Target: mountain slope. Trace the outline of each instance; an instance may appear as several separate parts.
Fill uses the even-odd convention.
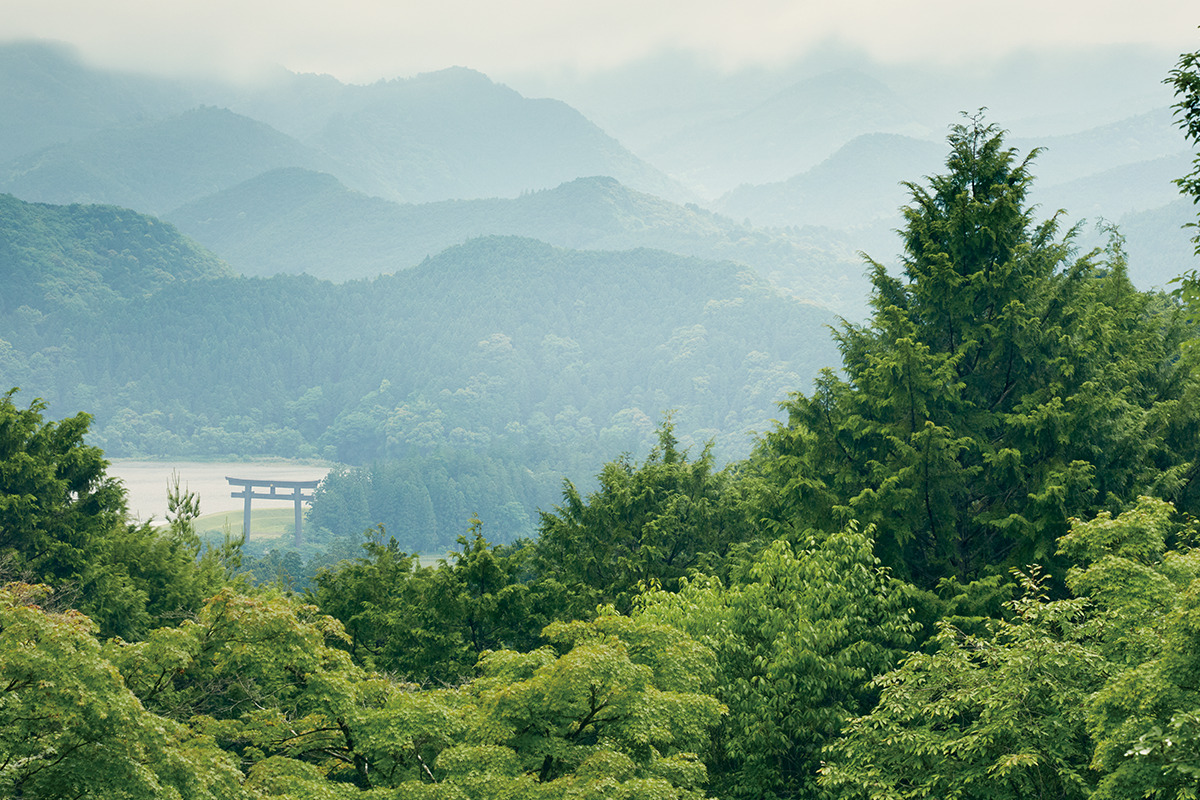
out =
[[[1179,191],[1173,180],[1189,172],[1191,160],[1189,153],[1182,152],[1145,161],[1125,164],[1059,184],[1036,186],[1031,196],[1047,210],[1064,208],[1073,219],[1089,218],[1093,223],[1100,218],[1115,220],[1126,214],[1160,208],[1178,199]]]
[[[1187,151],[1187,145],[1174,123],[1172,111],[1166,106],[1108,124],[1065,135],[1014,139],[1011,144],[1023,153],[1037,148],[1041,150],[1036,161],[1035,173],[1041,185],[1055,185],[1097,174],[1116,167],[1173,156]]]
[[[555,100],[527,98],[477,72],[459,67],[406,79],[382,82],[364,87],[346,86],[325,111],[320,127],[300,137],[340,161],[339,177],[352,187],[394,200],[416,203],[456,198],[511,197],[525,191],[552,187],[576,177],[606,174],[638,189],[674,199],[691,198],[681,187],[635,156],[568,105]]]
[[[1196,268],[1196,258],[1191,238],[1198,231],[1193,227],[1185,227],[1196,222],[1196,206],[1186,198],[1179,198],[1159,208],[1129,213],[1119,219],[1119,229],[1126,238],[1126,247],[1131,267],[1130,272],[1136,284],[1143,288],[1157,287],[1171,289],[1170,282],[1184,273]]]
[[[67,407],[89,398],[114,455],[149,448],[163,455],[173,447],[199,454],[244,430],[259,442],[254,451],[296,456],[329,445],[342,460],[361,462],[386,455],[398,446],[397,409],[437,408],[441,445],[528,447],[557,430],[557,418],[584,438],[585,452],[596,454],[601,430],[625,418],[654,419],[675,408],[681,434],[717,437],[723,452],[746,452],[748,429],[765,427],[787,390],[806,385],[820,368],[836,362],[835,348],[824,328],[836,319],[824,310],[786,298],[752,273],[733,264],[684,258],[657,251],[585,252],[558,249],[529,239],[489,236],[449,250],[413,269],[367,281],[331,284],[303,276],[162,281],[159,290],[95,310],[49,297],[41,315],[0,312],[0,333],[29,363],[50,359],[38,392]],[[286,438],[269,431],[292,428]],[[154,414],[172,408],[170,420]]]
[[[820,368],[836,363],[837,353],[826,326],[837,322],[831,313],[784,297],[761,278],[733,264],[685,258],[653,250],[615,252],[563,250],[528,239],[489,236],[449,250],[408,271],[335,285],[306,276],[175,281],[150,294],[98,309],[57,304],[41,312],[0,310],[0,382],[34,389],[50,402],[50,414],[87,408],[96,418],[92,439],[111,455],[323,457],[354,464],[401,459],[414,474],[433,475],[461,456],[478,465],[502,466],[512,485],[538,489],[522,498],[488,492],[481,507],[462,504],[430,542],[450,546],[474,509],[488,512],[514,501],[499,536],[528,534],[538,508],[554,501],[562,474],[588,476],[620,452],[644,455],[655,441],[655,424],[671,411],[681,443],[697,450],[712,438],[721,461],[746,455],[753,431],[767,428],[786,392],[808,386]],[[451,493],[458,479],[448,476],[436,485]]]
[[[0,195],[0,286],[0,312],[10,313],[22,306],[42,311],[104,307],[108,301],[141,297],[175,283],[229,276],[230,270],[213,255],[179,233],[175,227],[148,216],[112,206],[53,206],[23,202],[9,195]]]
[[[264,124],[219,108],[203,106],[164,120],[128,128],[109,128],[79,141],[61,144],[16,159],[0,169],[0,189],[27,200],[60,204],[78,202],[116,204],[150,213],[161,213],[188,201],[224,189],[273,168],[288,166],[327,168],[331,160]]]
[[[456,68],[363,86],[343,84],[330,77],[281,73],[250,87],[127,76],[85,66],[66,49],[27,43],[0,45],[0,105],[6,112],[0,123],[0,188],[29,200],[55,202],[112,202],[158,213],[278,166],[301,166],[329,172],[354,189],[400,201],[423,202],[446,199],[514,196],[588,175],[608,175],[643,191],[682,201],[694,199],[688,191],[636,156],[574,109],[557,100],[527,98],[473,70]],[[178,115],[203,103],[229,109],[264,126],[256,132],[218,124],[211,108]],[[224,164],[212,158],[231,143]],[[211,140],[197,135],[210,125]],[[312,150],[299,153],[297,140]],[[201,187],[206,171],[213,178]],[[256,171],[245,171],[258,158]]]
[[[0,42],[0,106],[4,111],[0,126],[0,164],[55,144],[82,139],[102,129],[140,124],[181,112],[197,103],[194,91],[177,82],[87,68],[69,46],[44,42]]]
[[[812,169],[781,182],[741,186],[723,196],[715,205],[719,211],[734,217],[748,217],[758,224],[779,225],[809,224],[841,228],[855,228],[897,218],[897,210],[908,198],[902,182],[919,179],[940,169],[945,149],[943,145],[900,135],[875,133],[856,137]]]

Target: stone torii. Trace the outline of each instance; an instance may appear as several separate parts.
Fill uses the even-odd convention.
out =
[[[302,503],[313,499],[312,493],[305,494],[304,490],[314,490],[318,485],[320,480],[295,481],[264,479],[244,479],[225,476],[227,481],[233,487],[240,487],[240,491],[231,492],[232,498],[244,498],[244,522],[243,533],[245,540],[249,541],[251,525],[251,507],[252,499],[278,500],[293,501],[295,509],[295,543],[298,548],[302,542]],[[277,492],[277,489],[290,490],[290,493]],[[259,488],[268,491],[254,491]]]

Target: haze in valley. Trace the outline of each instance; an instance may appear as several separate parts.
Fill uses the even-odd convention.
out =
[[[530,533],[539,510],[556,502],[563,474],[582,481],[619,452],[646,455],[667,412],[692,453],[713,441],[718,463],[744,457],[778,414],[778,402],[838,360],[828,326],[867,319],[870,288],[862,253],[898,269],[905,184],[944,169],[947,132],[967,114],[997,125],[1022,154],[1038,149],[1031,197],[1041,218],[1063,208],[1080,253],[1108,243],[1112,222],[1124,235],[1131,279],[1140,288],[1161,287],[1193,264],[1185,223],[1195,215],[1172,181],[1187,171],[1192,153],[1173,119],[1166,77],[1181,53],[1200,46],[1193,2],[1010,2],[998,6],[944,2],[606,2],[290,3],[0,2],[0,215],[20,245],[0,306],[0,383],[47,399],[51,414],[94,413],[92,437],[112,458],[298,458],[352,466],[394,462],[376,481],[395,481],[422,547],[452,543],[479,500],[502,539]]]

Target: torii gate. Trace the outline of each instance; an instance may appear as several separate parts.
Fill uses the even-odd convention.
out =
[[[244,498],[244,522],[243,533],[245,540],[249,541],[251,525],[251,499],[286,500],[294,501],[295,513],[295,543],[298,548],[302,542],[302,502],[312,500],[314,495],[302,493],[304,489],[312,490],[318,486],[320,480],[294,481],[263,479],[241,479],[225,476],[230,486],[241,487],[241,491],[230,492],[232,498]],[[277,493],[276,489],[290,489],[291,493]],[[255,489],[269,489],[269,492],[255,492]]]

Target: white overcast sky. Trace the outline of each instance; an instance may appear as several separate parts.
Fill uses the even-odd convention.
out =
[[[883,61],[935,61],[949,65],[971,59],[1001,56],[1026,47],[1072,47],[1112,43],[1135,43],[1186,51],[1200,48],[1200,2],[1193,0],[727,0],[310,0],[0,0],[0,39],[38,38],[71,42],[86,57],[104,65],[148,71],[250,73],[263,66],[278,64],[294,71],[328,73],[348,82],[367,82],[462,64],[496,76],[566,69],[585,73],[616,66],[666,49],[701,52],[727,67],[780,64],[798,58],[815,45],[834,43],[861,48]]]

